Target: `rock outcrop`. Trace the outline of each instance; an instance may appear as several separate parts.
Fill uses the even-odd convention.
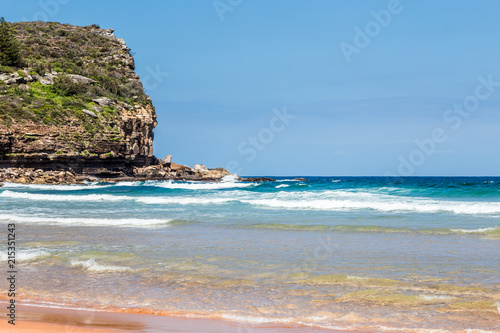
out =
[[[153,157],[153,130],[157,123],[155,109],[150,99],[145,93],[140,80],[134,71],[134,61],[123,39],[117,39],[112,30],[100,28],[96,26],[78,27],[53,23],[28,22],[12,24],[21,49],[24,64],[18,68],[0,66],[0,168],[32,168],[46,170],[70,170],[81,173],[104,169],[132,174],[134,167],[150,165]]]
[[[193,169],[172,162],[171,155],[161,161],[153,156],[153,130],[157,124],[155,109],[150,98],[146,95],[139,77],[134,71],[135,65],[132,55],[124,40],[116,37],[112,29],[101,29],[97,26],[78,27],[66,24],[35,22],[11,23],[20,46],[22,61],[14,67],[0,66],[0,181],[4,180],[31,183],[72,183],[94,177],[105,179],[219,179],[230,173],[223,169],[209,169],[202,165],[196,165]]]

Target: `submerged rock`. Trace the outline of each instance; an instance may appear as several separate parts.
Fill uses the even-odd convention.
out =
[[[239,181],[248,182],[272,182],[276,181],[275,179],[264,177],[255,177],[243,178],[242,177],[238,178]]]

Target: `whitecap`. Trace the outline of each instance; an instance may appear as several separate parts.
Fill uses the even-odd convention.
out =
[[[444,295],[420,295],[419,298],[425,300],[429,301],[436,300],[444,300],[451,299],[452,297]]]
[[[29,249],[27,250],[20,250],[15,253],[15,258],[17,263],[19,263],[35,261],[42,258],[47,257],[51,255],[51,253],[45,250],[39,249]],[[0,260],[4,262],[8,260],[8,255],[7,251],[4,251],[0,253]]]
[[[160,182],[154,186],[171,189],[199,190],[215,190],[219,189],[242,188],[248,187],[256,185],[253,183],[238,183],[226,181],[222,182],[206,182],[202,183],[198,182],[186,182],[182,183],[174,182]]]
[[[99,273],[110,272],[122,272],[129,271],[133,270],[129,267],[121,266],[106,265],[100,264],[95,261],[95,259],[91,258],[91,259],[83,261],[76,260],[74,259],[70,260],[71,265],[74,266],[79,266],[83,268],[85,270],[91,272]]]
[[[1,215],[0,220],[9,222],[26,223],[54,224],[73,225],[107,226],[129,226],[133,227],[144,226],[150,226],[167,224],[173,219],[151,219],[129,218],[91,218],[69,217],[47,217],[33,216],[11,215]]]
[[[482,233],[495,230],[497,228],[493,227],[489,227],[489,228],[468,229],[452,229],[450,230],[454,232],[471,233]]]
[[[116,201],[133,200],[133,197],[125,196],[117,196],[109,194],[99,194],[77,195],[66,195],[46,194],[42,194],[23,192],[16,192],[7,190],[0,193],[0,197],[8,198],[23,199],[35,200],[46,201],[74,201],[78,202],[87,201],[93,202],[98,201]]]
[[[69,185],[61,185],[39,184],[26,184],[16,183],[4,182],[1,188],[6,189],[10,188],[13,189],[25,189],[46,190],[67,191],[82,190],[97,189],[106,188],[112,185],[93,182],[86,185],[71,184]]]

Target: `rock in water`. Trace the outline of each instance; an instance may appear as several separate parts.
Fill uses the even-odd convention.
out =
[[[257,177],[243,178],[242,177],[238,178],[239,181],[248,182],[268,182],[268,181],[272,182],[276,181],[275,179],[264,177]]]

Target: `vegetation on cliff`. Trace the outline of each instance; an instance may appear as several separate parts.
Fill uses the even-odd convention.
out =
[[[105,158],[135,159],[138,155],[142,160],[138,163],[147,164],[147,159],[152,157],[152,131],[156,123],[156,115],[150,99],[145,93],[141,81],[134,71],[135,67],[134,60],[124,40],[116,38],[111,29],[101,29],[96,25],[81,27],[51,22],[30,22],[8,23],[2,20],[0,26],[0,159],[11,158],[32,154],[56,154],[60,157],[77,154],[83,157],[101,156]]]
[[[92,123],[98,127],[98,122],[88,118],[81,111],[96,106],[92,99],[105,96],[132,104],[138,102],[146,103],[147,99],[141,83],[129,74],[134,68],[134,63],[129,54],[129,50],[117,39],[108,38],[98,26],[78,27],[65,24],[36,22],[7,23],[2,21],[1,35],[2,65],[0,72],[7,73],[17,73],[22,77],[49,77],[55,73],[54,84],[44,85],[39,80],[28,82],[21,88],[15,85],[8,86],[0,82],[0,90],[3,97],[0,102],[2,110],[1,118],[5,122],[24,119],[42,122],[46,124],[59,124],[71,117],[83,124]],[[74,82],[67,74],[80,75],[94,80],[97,83]],[[18,48],[19,58],[15,59],[15,44]],[[13,31],[17,41],[9,37]],[[89,130],[100,129],[89,125]],[[114,110],[107,109],[109,114]]]
[[[88,177],[134,179],[220,179],[230,173],[223,168],[209,169],[202,165],[195,165],[194,169],[171,162],[171,156],[159,161],[153,155],[153,130],[156,125],[156,114],[150,98],[146,95],[139,77],[134,72],[135,67],[134,60],[124,40],[117,38],[110,29],[102,29],[95,25],[79,27],[66,24],[37,22],[8,23],[0,20],[0,180],[25,183],[54,184],[79,182]]]
[[[17,41],[13,30],[3,17],[0,20],[0,65],[5,66],[21,66],[21,58],[19,49],[19,45]]]

